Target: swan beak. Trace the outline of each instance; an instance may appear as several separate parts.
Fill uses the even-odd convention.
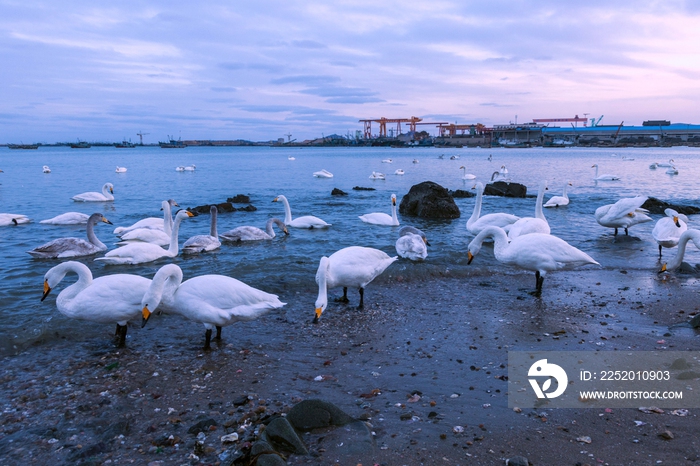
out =
[[[681,226],[679,222],[679,220],[677,216],[674,216],[673,219],[674,222],[677,227],[680,228]]]
[[[194,217],[195,215],[195,214],[189,211],[187,211],[188,218],[189,217]]]
[[[392,199],[392,205],[395,206],[396,206],[396,199]]]
[[[283,230],[283,231],[285,235],[289,235],[288,229],[285,227]]]
[[[659,274],[667,271],[667,264],[665,264],[667,263],[663,264],[661,268],[658,273],[659,273]]]
[[[474,257],[474,256],[469,250],[468,252],[468,266],[471,263]]]
[[[113,194],[114,194],[113,188],[110,187],[110,193]]]
[[[107,219],[103,216],[101,220],[102,222],[112,225],[112,222]]]
[[[635,214],[634,212],[631,212],[626,215],[633,218],[634,218]]]
[[[277,202],[278,201],[278,197],[274,198],[272,202]]]
[[[324,310],[320,307],[315,309],[315,316],[313,322],[314,323],[318,323],[319,320],[323,311]]]
[[[147,305],[143,307],[142,312],[142,329],[146,325],[150,317],[151,313]]]
[[[46,279],[44,282],[44,291],[41,299],[42,303],[47,296],[48,296],[51,291],[51,287],[48,285],[48,281]]]

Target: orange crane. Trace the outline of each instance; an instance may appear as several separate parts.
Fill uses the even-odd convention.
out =
[[[588,119],[586,118],[581,118],[577,115],[573,118],[561,118],[539,119],[533,119],[533,123],[538,123],[561,122],[570,122],[578,124],[578,122],[582,122],[584,127],[585,125],[586,127]]]
[[[454,124],[444,124],[439,127],[440,135],[444,136],[446,132],[449,138],[457,135],[457,131],[462,131],[462,135],[466,129],[470,131],[474,130],[476,134],[482,134],[486,132],[492,131],[492,129],[486,127],[480,123],[474,124],[464,124],[460,125]]]
[[[415,131],[417,123],[422,121],[422,119],[412,116],[411,118],[389,119],[382,117],[378,119],[362,119],[358,121],[364,123],[364,139],[372,139],[371,127],[371,123],[375,122],[379,123],[379,137],[387,137],[387,132],[386,123],[397,123],[397,134],[401,134],[401,123],[409,123],[410,131]]]

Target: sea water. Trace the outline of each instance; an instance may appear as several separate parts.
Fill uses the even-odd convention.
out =
[[[487,184],[493,173],[505,165],[512,181],[527,185],[529,197],[536,195],[540,182],[547,179],[549,188],[544,199],[560,194],[570,180],[568,207],[544,210],[552,233],[589,254],[606,269],[626,269],[655,275],[660,265],[657,246],[650,234],[659,215],[652,215],[654,221],[630,228],[631,239],[612,236],[613,230],[599,226],[592,215],[597,207],[640,194],[683,205],[700,205],[698,149],[685,147],[632,149],[541,148],[519,149],[220,147],[194,147],[166,150],[157,147],[72,149],[61,147],[44,147],[30,151],[0,149],[0,212],[29,215],[31,224],[0,227],[0,303],[0,354],[15,352],[32,342],[45,340],[59,328],[63,333],[79,332],[91,323],[56,319],[55,296],[76,278],[69,274],[46,301],[41,302],[44,273],[61,261],[34,259],[25,252],[58,237],[85,237],[85,226],[47,226],[38,222],[69,211],[104,214],[114,225],[99,224],[94,231],[111,250],[119,240],[112,232],[116,226],[127,226],[145,217],[161,217],[160,202],[173,197],[182,208],[220,203],[237,194],[247,194],[257,210],[219,214],[218,233],[246,224],[263,228],[270,217],[284,218],[284,206],[272,200],[282,193],[289,200],[293,216],[314,215],[333,225],[323,230],[290,229],[289,237],[278,232],[275,240],[233,245],[224,243],[219,250],[190,257],[179,256],[146,264],[113,266],[94,261],[94,256],[77,259],[89,266],[94,277],[117,273],[129,273],[151,278],[162,264],[177,263],[183,270],[185,279],[208,273],[229,275],[292,302],[296,291],[316,289],[314,279],[319,259],[349,245],[376,247],[394,256],[398,228],[365,224],[358,217],[369,212],[391,213],[391,194],[396,193],[399,203],[412,185],[431,180],[451,190],[471,190],[477,180]],[[425,232],[430,243],[428,260],[417,264],[404,259],[392,265],[377,283],[389,283],[398,272],[408,281],[448,275],[463,277],[465,287],[489,274],[515,272],[495,261],[491,247],[485,247],[469,266],[465,250],[473,236],[466,231],[466,221],[472,214],[475,198],[455,199],[462,217],[452,220],[428,220],[398,215],[401,225],[414,225]],[[485,196],[481,213],[506,212],[521,216],[535,216],[535,197],[520,199]],[[115,202],[79,203],[70,198],[85,191],[100,191],[106,181],[114,185]],[[192,235],[209,234],[209,214],[182,221],[179,245]],[[594,182],[593,164],[598,164],[601,172],[620,176],[620,181]],[[668,175],[665,168],[649,169],[649,164],[673,159],[679,175]],[[692,263],[700,262],[700,254],[691,244],[685,258]],[[312,173],[326,168],[334,178],[315,178]],[[176,172],[176,166],[196,165],[196,171]],[[370,180],[373,171],[387,174],[385,180]],[[478,179],[462,180],[463,166]],[[348,196],[331,196],[334,187],[345,191]],[[664,249],[664,258],[673,257],[675,250]],[[127,173],[114,173],[117,166],[127,167]],[[42,165],[50,166],[52,173],[42,174]],[[691,217],[689,228],[694,228],[699,219]],[[359,186],[375,190],[352,190]],[[406,174],[393,175],[398,168]]]

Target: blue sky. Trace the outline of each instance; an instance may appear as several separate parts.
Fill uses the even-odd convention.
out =
[[[0,142],[117,141],[146,131],[145,143],[165,140],[168,134],[185,139],[226,139],[271,140],[289,133],[298,140],[363,129],[357,119],[422,117],[425,121],[496,124],[544,118],[605,115],[602,123],[633,125],[648,119],[667,119],[675,122],[700,123],[700,2],[686,1],[478,1],[275,1],[237,2],[123,1],[117,2],[0,0]]]

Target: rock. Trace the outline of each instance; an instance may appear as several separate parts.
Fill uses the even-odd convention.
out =
[[[523,456],[515,456],[506,460],[505,464],[508,466],[528,466],[529,462],[527,458]]]
[[[700,212],[700,208],[693,206],[688,206],[674,205],[658,199],[653,197],[649,197],[644,203],[641,207],[648,210],[653,214],[658,214],[665,215],[664,210],[670,208],[677,211],[678,213],[688,215],[696,214]]]
[[[690,321],[690,325],[694,328],[696,328],[700,327],[700,314],[696,314]]]
[[[411,187],[408,193],[402,199],[399,208],[400,214],[410,216],[417,216],[423,218],[431,218],[452,219],[460,217],[460,211],[447,189],[431,181],[427,181],[418,184]]]
[[[681,370],[690,369],[690,366],[684,358],[679,358],[675,360],[674,360],[671,366],[670,365],[670,369],[675,370]],[[692,319],[696,319],[700,314],[698,314]],[[695,328],[698,325],[694,325]]]
[[[251,202],[249,196],[241,194],[238,194],[233,197],[227,198],[227,202],[231,203],[248,204]]]
[[[232,402],[235,407],[243,405],[248,404],[249,400],[248,396],[246,395],[242,395],[242,396],[235,398]]]
[[[264,441],[261,440],[254,443],[251,448],[250,454],[251,456],[255,456],[260,454],[264,452],[268,452],[273,451],[273,450],[272,446],[268,443]]]
[[[255,463],[256,466],[286,466],[286,461],[282,457],[277,454],[265,454],[258,457]]]
[[[502,181],[495,181],[497,182],[490,183],[485,186],[483,194],[488,195],[519,198],[525,198],[527,194],[527,186],[517,183],[510,183]]]
[[[342,196],[346,196],[349,195],[345,192],[337,188],[334,188],[331,193],[331,195]]]
[[[353,190],[366,191],[373,191],[376,189],[374,188],[368,187],[364,187],[356,186],[352,188]]]
[[[104,442],[98,442],[98,443],[88,446],[82,448],[76,451],[68,457],[69,463],[77,463],[80,459],[93,457],[106,452],[109,450],[107,446]]]
[[[110,425],[106,428],[102,435],[102,439],[105,441],[108,441],[120,435],[128,436],[130,429],[130,424],[128,420],[123,420]]]
[[[202,432],[208,432],[211,426],[215,426],[218,424],[214,419],[211,418],[200,421],[189,428],[188,431],[189,434],[196,435]]]
[[[262,437],[266,440],[278,450],[288,451],[294,453],[304,455],[308,454],[308,451],[303,443],[296,433],[293,426],[286,418],[279,417],[272,420],[267,426]]]
[[[248,205],[248,206],[238,209],[239,210],[249,212],[257,211],[257,208],[252,205]]]
[[[691,380],[695,379],[700,378],[700,373],[693,371],[686,371],[677,375],[676,378],[678,380]]]
[[[658,434],[658,437],[664,440],[670,440],[674,439],[674,436],[672,432],[668,430],[666,430]]]
[[[449,191],[453,198],[467,198],[474,197],[477,195],[476,194],[470,191],[458,189],[453,191]]]
[[[238,461],[242,459],[246,455],[241,451],[236,448],[238,447],[233,447],[225,451],[218,455],[218,458],[220,462],[220,466],[232,466]]]
[[[235,209],[230,202],[227,202],[219,204],[215,204],[219,213],[228,213],[236,211],[236,207]],[[194,213],[199,214],[210,214],[210,209],[212,204],[205,205],[199,206],[192,208],[188,207],[187,210]]]
[[[303,401],[295,405],[289,412],[286,418],[296,429],[305,432],[313,429],[331,426],[341,426],[355,420],[331,403],[321,400],[313,399]]]
[[[376,446],[371,432],[366,423],[359,421],[355,421],[326,433],[318,445],[326,451],[322,453],[322,457],[335,463],[352,465],[361,464],[375,464],[374,458],[376,453]]]

